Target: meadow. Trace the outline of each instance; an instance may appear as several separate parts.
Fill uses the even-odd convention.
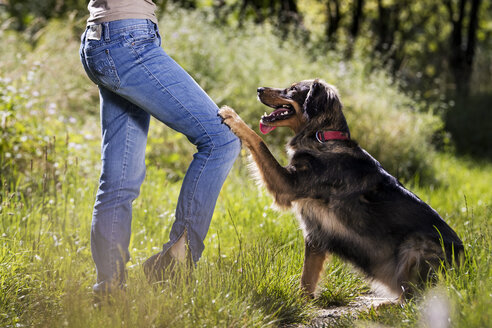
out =
[[[222,190],[205,244],[206,249],[190,280],[185,269],[160,289],[153,289],[145,280],[140,264],[167,242],[182,177],[194,150],[184,137],[153,121],[148,143],[147,174],[139,199],[135,200],[126,292],[115,295],[110,305],[94,307],[91,289],[95,279],[89,240],[90,222],[99,171],[99,152],[98,101],[97,88],[85,77],[78,58],[78,39],[85,22],[72,18],[52,22],[33,36],[5,30],[0,30],[0,111],[1,115],[0,170],[0,327],[268,327],[309,325],[320,309],[345,305],[371,290],[358,272],[334,256],[327,264],[317,300],[304,299],[298,287],[303,255],[303,239],[295,218],[290,213],[274,210],[271,198],[248,177],[247,152],[243,150]],[[338,327],[366,326],[401,327],[431,326],[426,315],[438,290],[445,305],[446,320],[450,327],[487,327],[492,315],[492,203],[492,164],[455,156],[442,128],[439,111],[448,104],[426,105],[401,93],[396,82],[380,70],[369,70],[361,53],[348,62],[334,53],[312,57],[293,39],[281,43],[269,25],[233,31],[223,30],[198,13],[176,12],[161,19],[163,47],[189,71],[219,105],[227,104],[235,108],[254,128],[264,109],[255,99],[255,89],[262,85],[281,86],[305,78],[320,77],[339,87],[354,138],[410,189],[436,209],[464,241],[466,253],[464,265],[459,268],[440,272],[437,287],[404,305],[367,310],[355,316],[345,315],[324,325]],[[279,129],[265,137],[278,157],[285,163],[283,145],[290,133]],[[432,142],[437,138],[445,145],[438,152]]]

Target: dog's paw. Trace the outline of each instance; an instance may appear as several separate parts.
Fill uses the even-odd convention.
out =
[[[239,116],[231,107],[227,106],[224,106],[219,109],[218,115],[222,118],[223,123],[229,126],[234,133],[236,134],[240,133],[241,129],[243,129],[247,126]]]
[[[224,106],[219,109],[218,115],[222,118],[223,123],[227,125],[231,130],[243,143],[245,146],[249,147],[253,144],[258,144],[262,139],[252,130],[248,126],[239,116],[233,109],[227,106]]]
[[[241,120],[237,113],[231,107],[227,106],[224,106],[219,109],[218,114],[223,120],[224,123],[228,125],[229,125],[228,122],[232,123],[232,121],[237,120]]]

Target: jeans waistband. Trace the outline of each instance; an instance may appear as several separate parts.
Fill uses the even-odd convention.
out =
[[[157,29],[157,25],[149,19],[122,19],[108,22],[104,22],[87,26],[87,29],[94,28],[101,28],[101,39],[107,41],[111,40],[111,37],[115,35],[125,31],[146,30],[152,30]]]

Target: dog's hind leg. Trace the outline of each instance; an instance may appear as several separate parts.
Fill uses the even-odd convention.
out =
[[[309,243],[305,242],[305,253],[303,269],[301,279],[301,287],[307,295],[313,296],[321,273],[323,269],[323,267],[326,257],[326,252],[318,250],[312,247]]]
[[[434,282],[436,278],[435,274],[444,255],[442,250],[438,244],[420,237],[411,237],[401,245],[399,253],[399,258],[396,275],[396,288],[401,289],[403,299],[412,298],[418,290],[424,287],[427,282]]]

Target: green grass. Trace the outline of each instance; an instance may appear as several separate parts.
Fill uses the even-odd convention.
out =
[[[30,326],[109,327],[123,326],[134,327],[231,327],[276,326],[280,324],[306,322],[313,317],[316,308],[347,304],[357,296],[367,292],[367,286],[358,274],[336,258],[329,262],[320,287],[320,297],[314,301],[303,299],[298,288],[303,253],[302,236],[292,214],[273,211],[270,197],[247,179],[244,158],[237,163],[222,191],[207,239],[205,252],[190,281],[180,276],[160,290],[153,290],[145,280],[140,264],[165,242],[172,222],[180,181],[168,180],[166,172],[150,167],[141,195],[134,204],[133,234],[130,247],[132,258],[128,266],[128,288],[125,294],[116,296],[112,304],[99,309],[93,308],[91,289],[95,276],[89,248],[90,219],[97,178],[95,173],[85,179],[78,178],[78,167],[72,167],[57,181],[58,187],[41,189],[27,196],[16,190],[2,190],[0,262],[0,325],[13,327],[17,324]],[[451,323],[457,327],[484,327],[491,314],[491,215],[489,183],[492,179],[492,168],[487,164],[480,166],[442,154],[434,164],[443,176],[439,187],[412,187],[422,199],[431,203],[457,231],[465,243],[467,260],[461,269],[448,271],[441,276],[439,284],[444,290],[452,305]],[[419,322],[421,299],[402,307],[394,307],[380,311],[370,311],[361,315],[361,320],[375,321],[394,326],[412,327]],[[352,325],[359,321],[343,317],[338,325]],[[47,171],[45,185],[52,184]]]
[[[270,196],[248,179],[245,150],[228,178],[219,198],[203,256],[189,281],[185,272],[159,290],[155,290],[146,283],[141,267],[142,262],[160,249],[167,240],[184,171],[194,150],[184,137],[152,121],[147,157],[148,171],[140,196],[134,203],[133,232],[130,246],[131,260],[128,264],[128,288],[124,294],[116,295],[111,305],[94,308],[91,289],[96,277],[89,244],[90,223],[99,170],[99,134],[96,89],[84,75],[77,57],[77,36],[83,23],[68,20],[52,22],[36,36],[36,47],[31,46],[21,34],[0,30],[0,114],[0,327],[266,327],[309,322],[320,308],[347,304],[368,291],[368,285],[356,271],[335,257],[328,263],[320,285],[320,296],[314,300],[303,299],[298,287],[303,257],[302,234],[292,214],[274,211]],[[190,71],[219,104],[230,103],[252,125],[264,110],[255,100],[255,88],[260,85],[283,85],[299,79],[320,76],[340,87],[353,135],[390,170],[403,178],[407,186],[437,210],[465,241],[466,259],[462,268],[441,273],[438,285],[450,305],[450,321],[453,327],[483,327],[488,325],[492,314],[491,229],[492,165],[434,152],[430,139],[441,121],[428,109],[401,94],[391,80],[382,72],[366,73],[363,57],[346,63],[333,54],[312,59],[290,39],[288,51],[278,47],[279,43],[268,27],[250,27],[245,32],[221,29],[197,14],[178,11],[161,20],[161,31],[176,31],[164,35],[164,47]],[[419,326],[432,294],[426,295],[405,305],[367,311],[356,318],[347,316],[329,324],[335,326],[368,326],[367,322],[406,327]],[[266,138],[276,155],[284,159],[282,142],[289,135],[286,131],[277,130]]]

